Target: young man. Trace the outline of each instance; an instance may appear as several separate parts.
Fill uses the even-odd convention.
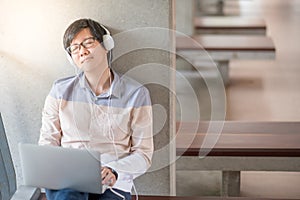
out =
[[[81,199],[131,199],[131,191],[133,184],[133,179],[144,173],[150,167],[153,151],[152,124],[152,108],[148,90],[144,86],[125,76],[121,76],[109,67],[113,45],[113,41],[108,30],[102,25],[92,19],[79,19],[71,24],[67,29],[64,35],[64,47],[73,63],[80,72],[74,76],[58,80],[54,84],[46,99],[43,111],[41,132],[39,141],[39,145],[50,145],[71,148],[92,149],[101,152],[102,172],[102,183],[111,186],[103,194],[99,195],[83,193],[69,189],[57,190],[46,190],[47,200]]]

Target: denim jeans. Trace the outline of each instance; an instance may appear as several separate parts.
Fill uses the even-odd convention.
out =
[[[102,194],[93,194],[81,192],[76,191],[71,189],[53,190],[46,189],[46,194],[47,200],[121,200],[123,199],[114,193],[109,189],[108,189]],[[124,196],[125,198],[125,200],[131,200],[131,195],[129,192],[125,192],[117,189],[112,189],[116,192]]]

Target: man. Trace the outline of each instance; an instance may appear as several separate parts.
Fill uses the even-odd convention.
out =
[[[83,193],[69,189],[57,190],[46,190],[47,200],[78,199],[125,199],[131,199],[131,191],[133,184],[133,179],[143,174],[150,167],[153,151],[152,126],[152,110],[149,92],[144,86],[125,76],[121,76],[110,68],[111,50],[113,46],[113,41],[108,30],[102,25],[92,19],[79,19],[72,23],[65,32],[63,43],[70,59],[80,72],[73,76],[56,81],[46,99],[43,111],[41,132],[39,141],[39,145],[50,145],[71,148],[92,149],[101,152],[102,172],[102,184],[108,185],[110,189],[99,195]]]

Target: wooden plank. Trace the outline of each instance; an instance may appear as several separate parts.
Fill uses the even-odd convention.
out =
[[[261,18],[242,17],[238,17],[234,16],[236,17],[196,17],[194,20],[194,25],[196,29],[247,29],[255,29],[266,30],[266,25],[265,21]]]
[[[300,122],[294,121],[238,121],[201,121],[199,122],[176,122],[176,129],[178,132],[179,128],[181,132],[187,133],[191,133],[191,127],[197,128],[197,133],[206,133],[209,127],[213,130],[222,128],[222,133],[281,133],[288,131],[288,133],[300,133]]]
[[[198,156],[200,151],[204,154],[210,156],[247,156],[266,157],[270,156],[274,157],[300,157],[300,122],[235,122],[225,122],[224,127],[219,133],[212,131],[207,132],[208,125],[206,121],[205,123],[200,123],[197,130],[195,131],[196,124],[188,123],[182,123],[180,128],[177,122],[177,130],[181,130],[177,132],[176,141],[177,156],[183,155],[184,156]],[[204,140],[210,141],[210,146],[204,146]],[[195,127],[191,130],[187,127]]]
[[[270,51],[274,52],[275,48],[274,44],[271,38],[264,36],[256,36],[232,35],[196,35],[189,37],[177,36],[176,39],[176,50],[202,50],[204,49],[208,51],[254,51],[252,52],[259,51]]]
[[[219,17],[220,16],[214,17],[203,16],[201,17],[195,17],[194,20],[194,26],[196,34],[223,34],[250,35],[266,35],[267,29],[266,23],[265,23],[264,19],[260,18],[248,17],[235,16]]]

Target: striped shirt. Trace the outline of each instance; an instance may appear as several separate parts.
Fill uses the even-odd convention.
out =
[[[46,145],[60,146],[68,148],[92,149],[100,152],[102,165],[110,167],[117,171],[119,176],[114,188],[129,192],[132,190],[133,179],[142,174],[150,167],[153,151],[152,124],[152,109],[150,97],[148,90],[142,85],[125,75],[121,76],[113,71],[114,79],[109,90],[97,96],[94,93],[90,88],[85,78],[84,73],[74,76],[58,80],[54,83],[50,92],[46,98],[42,116],[42,126],[40,132],[39,145]]]

